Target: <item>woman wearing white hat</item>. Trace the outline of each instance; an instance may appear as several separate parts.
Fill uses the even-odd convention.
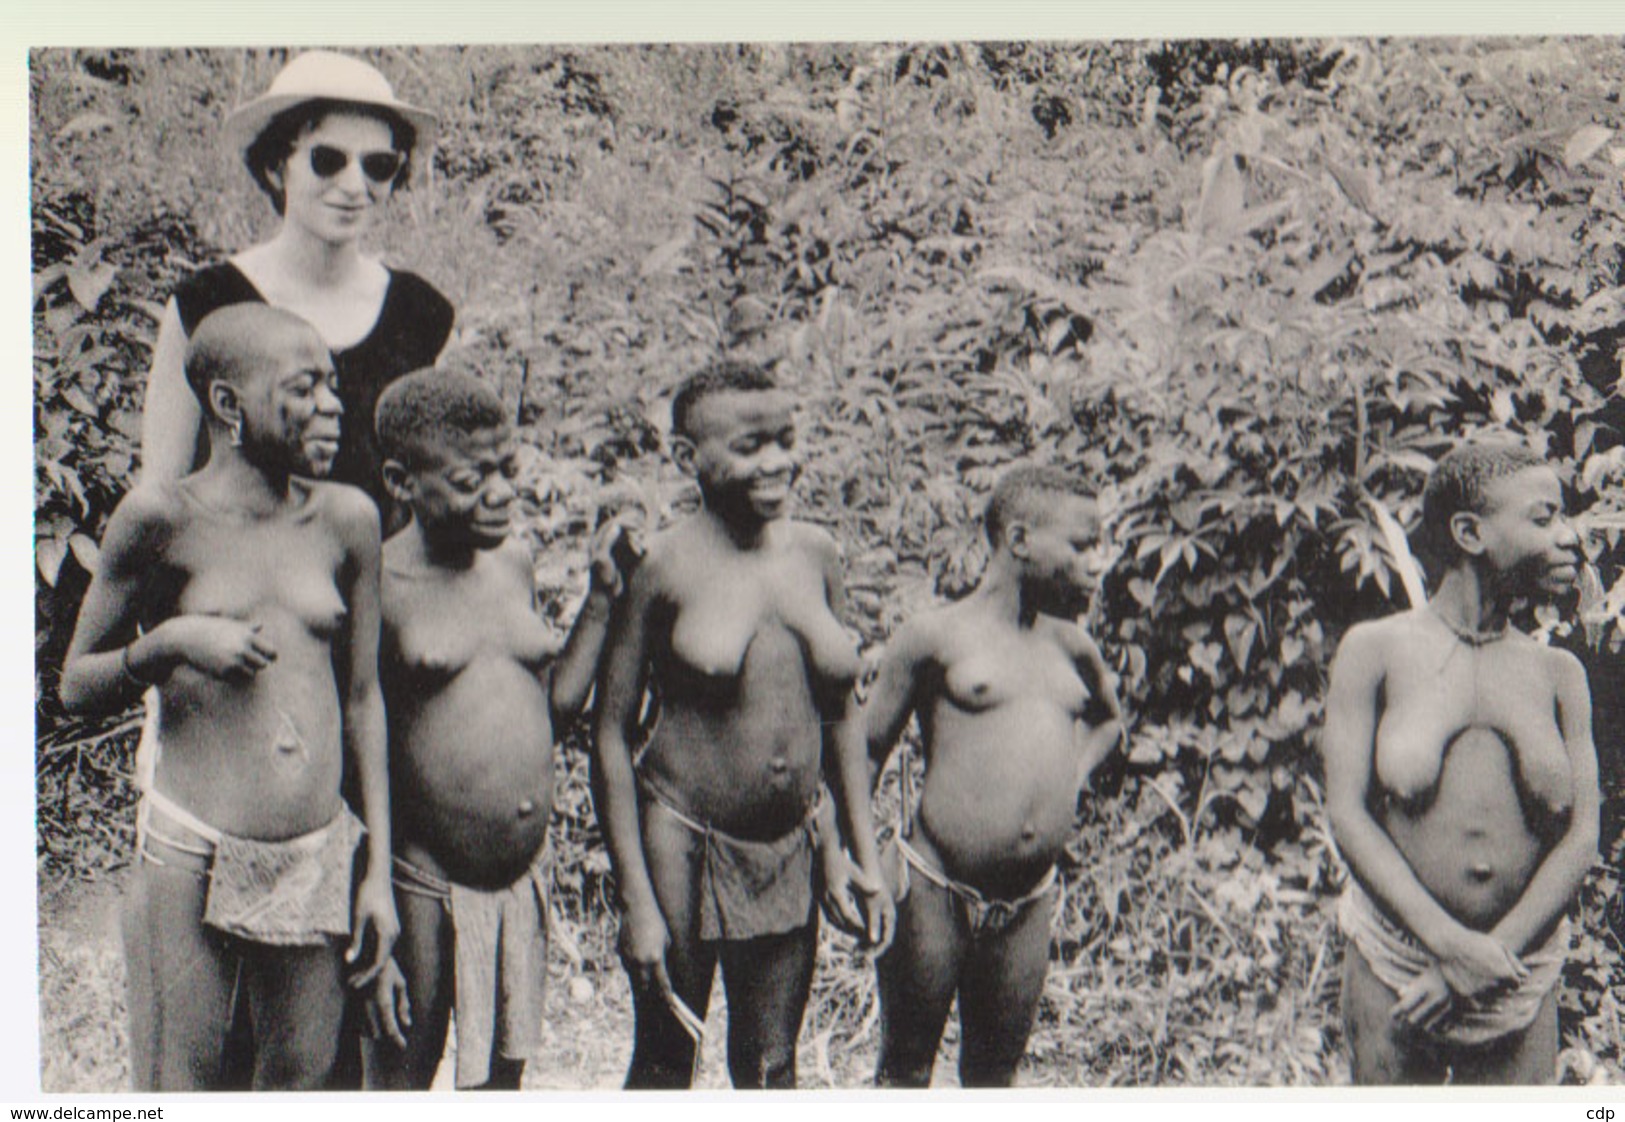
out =
[[[263,95],[238,107],[225,122],[226,139],[283,220],[275,234],[266,241],[183,279],[164,314],[149,376],[143,419],[142,471],[144,480],[175,480],[205,459],[198,404],[186,382],[182,366],[187,338],[206,314],[225,305],[259,300],[302,316],[316,328],[333,353],[344,411],[341,447],[330,478],[362,487],[387,511],[371,420],[378,394],[393,379],[434,362],[449,336],[453,319],[452,305],[424,279],[361,254],[360,241],[375,214],[409,177],[413,152],[422,148],[438,124],[434,114],[396,98],[385,77],[361,59],[314,50],[287,62]]]

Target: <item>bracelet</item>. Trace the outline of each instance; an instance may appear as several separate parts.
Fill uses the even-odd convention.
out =
[[[134,672],[130,664],[130,651],[133,646],[133,642],[124,646],[121,655],[121,669],[124,676],[144,690],[155,688],[157,684],[141,678]]]

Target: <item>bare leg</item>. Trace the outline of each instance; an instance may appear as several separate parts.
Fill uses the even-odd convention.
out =
[[[1032,904],[1002,932],[985,937],[971,952],[961,975],[959,1002],[961,1025],[960,1079],[963,1087],[1011,1087],[1026,1047],[1048,969],[1049,936],[1055,900],[1051,897]]]
[[[818,924],[816,909],[809,924],[790,933],[722,943],[720,953],[723,981],[728,1000],[728,1063],[731,1082],[737,1088],[793,1089],[796,1085],[796,1046],[815,968]]]
[[[338,1053],[340,1032],[346,1006],[341,943],[331,939],[326,945],[311,947],[273,947],[244,943],[245,974],[258,1046],[254,1078],[254,1089],[302,1090],[323,1088],[330,1077]]]
[[[485,1091],[514,1091],[519,1090],[526,1062],[493,1055],[490,1062],[490,1074],[487,1082],[474,1089]]]
[[[238,986],[232,1016],[225,1043],[220,1090],[252,1090],[255,1045],[251,1016],[244,987]]]
[[[1551,1085],[1556,1083],[1559,1042],[1557,1011],[1558,993],[1555,989],[1544,998],[1535,1020],[1527,1028],[1462,1056],[1455,1067],[1455,1081],[1464,1084],[1495,1085]]]
[[[643,836],[646,864],[671,939],[665,962],[674,991],[699,1017],[705,1017],[716,964],[715,950],[699,938],[699,895],[703,855],[703,839],[659,808],[646,803],[643,818]],[[685,1089],[692,1084],[697,1048],[657,990],[634,987],[634,1050],[625,1085],[627,1089]]]
[[[929,1087],[936,1054],[967,950],[967,942],[951,894],[915,874],[905,897],[898,904],[896,936],[890,948],[877,962],[882,1038],[876,1076],[878,1086]],[[893,877],[892,890],[898,889]]]
[[[232,998],[240,963],[228,939],[202,926],[202,917],[207,881],[189,870],[141,862],[133,873],[123,915],[131,1027],[132,1080],[137,1091],[179,1091],[215,1089],[221,1084],[226,1032],[231,1018]]]
[[[396,899],[401,930],[393,955],[405,978],[412,1021],[411,1027],[401,1026],[408,1042],[404,1050],[385,1037],[364,1042],[367,1088],[385,1090],[427,1090],[431,1086],[445,1047],[455,987],[453,927],[441,901],[397,888]]]
[[[1345,1030],[1349,1037],[1353,1080],[1356,1085],[1389,1085],[1442,1084],[1450,1077],[1449,1059],[1425,1039],[1393,1021],[1389,1012],[1398,995],[1377,978],[1358,951],[1350,944],[1345,950],[1342,1002]]]

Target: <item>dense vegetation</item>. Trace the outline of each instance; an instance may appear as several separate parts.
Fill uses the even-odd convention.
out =
[[[1578,602],[1525,621],[1582,654],[1593,674],[1607,786],[1619,791],[1625,447],[1620,340],[1625,286],[1625,53],[1615,41],[1444,41],[410,49],[375,53],[401,94],[443,114],[440,142],[380,231],[385,257],[434,279],[460,310],[447,362],[499,384],[526,439],[525,525],[539,549],[539,583],[562,619],[584,584],[583,537],[601,503],[635,503],[659,520],[688,496],[659,453],[670,387],[718,351],[772,359],[805,396],[802,515],[829,524],[845,546],[856,626],[873,646],[923,603],[967,589],[980,567],[979,499],[1002,466],[1025,459],[1069,464],[1109,488],[1125,549],[1094,620],[1134,718],[1130,749],[1087,799],[1030,1071],[1035,1083],[1294,1084],[1344,1079],[1331,903],[1343,874],[1322,810],[1314,745],[1328,660],[1346,626],[1408,603],[1405,545],[1428,465],[1457,438],[1505,430],[1541,445],[1564,472],[1596,573]],[[51,940],[76,891],[128,861],[130,726],[67,721],[54,702],[54,677],[104,519],[131,479],[144,371],[159,304],[180,274],[262,235],[271,213],[215,138],[224,111],[265,86],[281,52],[39,52],[31,58],[42,966],[48,1085],[104,1090],[120,1080],[118,1046],[84,1043],[117,1001],[117,961]],[[577,1017],[621,1041],[627,1032],[606,901],[607,865],[588,801],[581,753],[560,760],[558,942],[571,987],[553,1005],[561,1038]],[[1618,823],[1604,839],[1614,858],[1589,879],[1562,1009],[1567,1079],[1617,1078],[1625,1052],[1620,931]],[[874,991],[865,966],[831,939],[806,1030],[808,1081],[851,1085],[865,1075],[875,1041]],[[614,1082],[624,1051],[558,1065],[550,1082]]]

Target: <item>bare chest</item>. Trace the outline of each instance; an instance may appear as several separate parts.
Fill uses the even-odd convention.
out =
[[[170,552],[177,569],[176,608],[179,613],[258,621],[292,618],[319,638],[332,639],[349,614],[339,584],[343,551],[318,520],[309,518],[302,523],[279,522],[270,524],[197,522],[190,526]]]
[[[668,647],[672,658],[689,669],[710,678],[737,677],[742,671],[753,642],[768,634],[787,633],[812,671],[822,678],[854,679],[859,668],[855,643],[836,618],[826,598],[822,576],[813,565],[801,562],[773,565],[743,561],[722,562],[710,574],[696,574],[679,589],[671,619]]]
[[[944,699],[958,709],[975,713],[1013,704],[1036,703],[1054,707],[1071,717],[1081,717],[1091,694],[1074,661],[1050,636],[1034,635],[983,642],[961,641],[952,648],[943,670]]]
[[[558,653],[561,645],[553,631],[535,614],[528,589],[509,581],[396,579],[386,574],[385,595],[386,652],[389,658],[410,670],[451,677],[484,658],[516,662],[530,670],[539,670]]]
[[[1447,752],[1464,732],[1480,729],[1497,735],[1509,754],[1509,761],[1523,785],[1553,807],[1565,805],[1571,797],[1569,768],[1557,710],[1554,685],[1534,652],[1510,647],[1477,649],[1455,646],[1442,652],[1424,651],[1400,664],[1386,680],[1384,708],[1377,731],[1376,764],[1384,787],[1407,799],[1428,791],[1439,780]]]

